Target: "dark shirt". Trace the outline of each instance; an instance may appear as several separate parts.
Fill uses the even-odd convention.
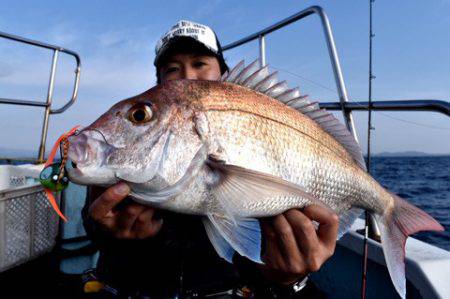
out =
[[[200,216],[185,215],[162,211],[160,216],[165,220],[158,235],[142,240],[120,240],[109,235],[98,228],[88,216],[88,208],[92,200],[89,195],[83,210],[83,219],[86,230],[91,239],[96,242],[100,250],[100,255],[97,267],[97,274],[100,279],[120,291],[130,293],[141,292],[166,297],[176,293],[195,292],[211,292],[229,289],[238,285],[239,277],[233,265],[220,258],[215,251],[207,236]]]
[[[152,298],[163,298],[188,297],[194,293],[202,295],[220,292],[241,287],[245,285],[252,287],[257,298],[325,298],[322,293],[309,283],[304,291],[294,295],[286,296],[274,296],[265,289],[270,283],[265,280],[252,262],[237,255],[234,259],[234,266],[218,256],[207,236],[200,216],[194,216],[162,211],[160,215],[164,220],[163,226],[157,235],[143,240],[120,240],[109,235],[98,228],[88,215],[88,209],[91,203],[95,198],[88,193],[87,200],[82,212],[84,225],[88,235],[99,247],[100,255],[96,271],[99,279],[116,289],[122,294],[134,294],[138,293],[148,295]]]

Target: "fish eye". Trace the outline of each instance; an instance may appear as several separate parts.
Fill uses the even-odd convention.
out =
[[[153,117],[153,112],[150,104],[146,103],[136,105],[130,109],[128,115],[128,119],[132,122],[136,124],[142,124],[150,121]]]

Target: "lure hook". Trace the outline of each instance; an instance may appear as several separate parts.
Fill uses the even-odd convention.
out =
[[[67,161],[69,145],[68,137],[77,134],[79,126],[76,126],[66,133],[62,134],[57,140],[54,145],[46,162],[43,169],[40,174],[40,183],[44,186],[44,190],[50,203],[52,207],[59,216],[65,221],[67,221],[67,219],[61,211],[53,194],[52,191],[56,191],[57,192],[63,190],[68,184],[68,178],[63,174],[65,173],[64,168]],[[58,147],[61,151],[61,163],[53,163]]]

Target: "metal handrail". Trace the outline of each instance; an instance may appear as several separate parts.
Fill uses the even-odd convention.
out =
[[[450,103],[445,101],[432,99],[419,99],[415,100],[401,100],[379,101],[373,101],[371,106],[371,110],[378,111],[430,111],[437,112],[441,113],[450,117]],[[331,102],[319,103],[320,107],[329,110],[339,110],[343,109],[354,110],[368,110],[370,104],[366,101],[360,102],[352,102],[354,101],[345,103],[343,108],[341,102]]]
[[[335,44],[329,20],[326,14],[322,8],[318,6],[311,6],[262,30],[224,46],[222,51],[227,51],[255,40],[259,38],[259,48],[260,64],[262,68],[266,64],[265,49],[265,36],[273,32],[308,16],[315,14],[319,16],[327,45],[336,85],[339,97],[339,102],[327,103],[320,103],[321,107],[332,110],[341,110],[343,114],[347,127],[357,142],[358,138],[352,114],[352,110],[365,110],[369,108],[369,102],[349,102],[346,88]],[[417,100],[415,101],[395,101],[371,102],[370,108],[374,110],[425,110],[441,112],[449,116],[449,103],[442,101],[435,101]],[[379,236],[379,230],[372,215],[369,215],[374,231],[373,237]]]
[[[316,13],[320,18],[328,48],[340,102],[333,102],[319,103],[321,107],[330,110],[342,110],[347,126],[358,141],[351,112],[352,110],[368,110],[369,106],[369,102],[349,102],[346,89],[335,44],[331,29],[330,23],[326,14],[322,8],[318,6],[311,6],[262,30],[224,46],[223,51],[230,50],[255,40],[259,38],[259,47],[260,63],[262,67],[266,64],[265,49],[265,36],[288,25]],[[382,101],[376,101],[372,102],[371,109],[378,111],[429,111],[440,112],[450,117],[450,103],[445,101],[429,99],[421,99],[419,100],[404,100]]]
[[[53,56],[49,82],[47,93],[47,98],[45,102],[15,99],[0,98],[0,104],[6,104],[28,106],[41,107],[45,107],[44,119],[41,136],[41,144],[40,144],[38,160],[42,162],[44,160],[45,146],[48,130],[49,114],[58,114],[67,110],[75,101],[78,93],[79,81],[81,69],[81,61],[79,56],[76,52],[57,46],[37,41],[14,35],[6,33],[0,31],[0,37],[22,43],[34,46],[45,48],[53,51]],[[53,96],[55,76],[59,52],[62,52],[74,57],[76,61],[74,84],[71,97],[68,102],[58,109],[52,109],[51,107]]]
[[[227,51],[257,39],[259,39],[260,55],[260,61],[262,66],[265,65],[265,36],[273,32],[308,16],[315,14],[319,16],[327,45],[339,97],[342,107],[348,102],[348,97],[346,88],[333,36],[329,20],[326,14],[322,8],[318,6],[311,6],[262,30],[248,36],[232,43],[228,44],[223,47],[223,51]],[[352,133],[355,139],[358,140],[351,111],[348,109],[342,109],[347,127]]]

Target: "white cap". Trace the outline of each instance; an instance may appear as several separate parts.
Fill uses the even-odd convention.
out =
[[[155,49],[155,64],[161,56],[167,49],[173,39],[177,37],[189,37],[195,40],[203,45],[212,52],[217,55],[221,55],[221,50],[214,32],[211,28],[205,25],[200,24],[185,20],[181,20],[176,23],[157,43]]]

